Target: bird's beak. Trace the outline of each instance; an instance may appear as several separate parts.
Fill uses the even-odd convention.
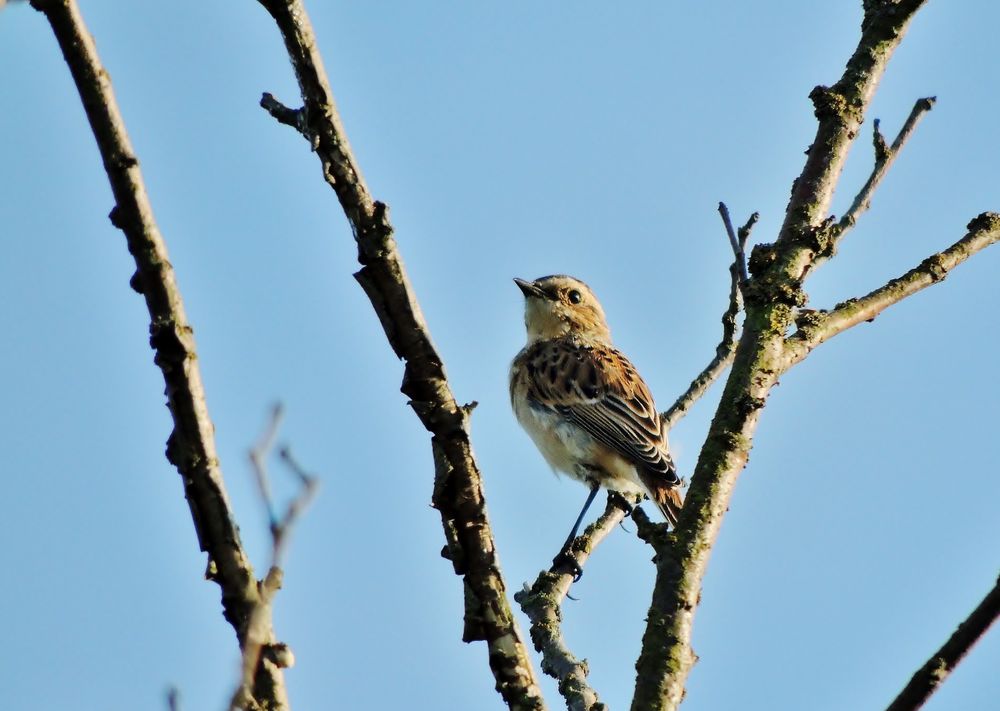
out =
[[[526,297],[530,297],[543,298],[546,294],[533,282],[517,278],[512,279]]]

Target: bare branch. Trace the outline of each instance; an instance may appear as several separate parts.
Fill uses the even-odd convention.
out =
[[[554,566],[547,571],[541,572],[531,588],[526,587],[513,596],[531,622],[530,633],[535,649],[542,654],[542,671],[559,681],[559,689],[571,711],[600,711],[607,708],[598,698],[597,692],[587,684],[588,667],[587,663],[573,655],[562,636],[560,608],[574,580],[574,572]],[[605,512],[579,536],[575,539],[570,547],[574,559],[581,569],[595,549],[625,517],[625,511],[620,503],[616,502],[614,494],[609,494]]]
[[[738,229],[738,243],[745,262],[745,249],[752,231],[761,216],[758,212],[753,212],[750,216],[745,224]]]
[[[292,454],[289,447],[285,446],[279,449],[279,456],[290,472],[294,474],[298,480],[301,487],[301,494],[290,501],[283,516],[279,518],[277,524],[272,526],[272,533],[274,541],[273,565],[280,565],[283,555],[284,549],[287,545],[288,535],[294,524],[311,502],[318,490],[319,482],[318,478],[307,473],[295,459]]]
[[[166,457],[180,472],[201,549],[209,555],[205,576],[219,584],[225,618],[234,628],[242,647],[248,621],[259,599],[253,568],[242,546],[227,495],[214,442],[214,425],[210,420],[193,337],[164,240],[156,224],[137,159],[130,142],[110,82],[75,0],[35,0],[30,4],[46,16],[66,60],[96,140],[116,203],[109,216],[113,224],[123,232],[137,268],[129,284],[144,297],[150,317],[150,343],[163,376],[174,428],[167,441]],[[270,662],[259,665],[254,682],[254,698],[263,709],[281,709],[287,707],[282,669]]]
[[[873,144],[875,157],[873,171],[847,211],[838,222],[834,223],[832,217],[816,230],[817,243],[820,248],[812,261],[810,268],[814,269],[835,254],[843,237],[856,223],[859,217],[870,208],[872,197],[891,167],[904,145],[912,134],[923,115],[931,110],[936,101],[936,97],[925,97],[917,100],[902,128],[890,147],[880,131],[880,123],[878,119],[873,120]]]
[[[728,211],[724,204],[720,202],[720,211],[726,224],[734,254],[734,261],[730,268],[731,281],[728,306],[722,317],[723,334],[714,356],[709,363],[670,407],[661,414],[661,420],[669,431],[707,391],[732,362],[736,347],[737,317],[742,307],[742,287],[747,283],[745,249],[750,234],[759,217],[758,213],[753,213],[745,225],[734,235]]]
[[[277,516],[270,488],[267,459],[273,449],[283,414],[283,409],[280,404],[274,407],[268,423],[249,455],[261,498],[267,510],[269,527],[272,538],[271,562],[267,576],[259,584],[259,599],[252,612],[248,623],[241,664],[241,679],[231,699],[230,706],[231,711],[243,708],[254,708],[252,686],[255,673],[262,657],[282,668],[294,666],[294,655],[287,645],[275,642],[272,626],[273,600],[283,581],[282,563],[290,531],[313,498],[318,488],[318,479],[306,473],[294,461],[286,448],[281,449],[280,454],[301,485],[299,492],[289,504],[283,516]]]
[[[798,330],[788,338],[786,349],[786,368],[802,360],[813,348],[840,333],[862,322],[869,322],[888,307],[915,293],[944,279],[950,271],[973,255],[1000,240],[1000,216],[996,213],[982,213],[967,225],[967,234],[949,248],[928,258],[906,273],[863,297],[846,301],[829,312],[815,311],[802,315],[798,322]]]
[[[675,710],[683,698],[686,679],[697,658],[691,647],[691,631],[707,564],[740,473],[745,467],[761,411],[784,368],[785,335],[792,322],[795,307],[804,305],[803,282],[815,259],[824,252],[829,206],[843,164],[890,56],[903,38],[910,20],[926,0],[873,1],[866,2],[861,37],[841,79],[831,87],[816,87],[811,94],[818,121],[816,137],[809,150],[805,166],[795,182],[783,225],[774,245],[757,244],[750,259],[751,282],[744,295],[746,312],[743,331],[720,402],[699,457],[671,545],[656,557],[657,572],[639,658],[632,711]]]
[[[792,194],[778,238],[779,243],[795,243],[799,246],[824,251],[823,245],[815,245],[815,231],[826,219],[834,191],[850,147],[858,133],[865,112],[884,73],[886,65],[904,35],[909,21],[927,0],[899,0],[895,2],[875,1],[865,3],[865,14],[862,23],[862,37],[840,80],[832,87],[816,86],[810,94],[819,123],[816,136],[808,151],[808,157],[802,172],[793,185]],[[811,258],[801,263],[801,270],[811,266]]]
[[[738,278],[733,278],[731,286],[729,304],[722,317],[723,334],[712,359],[671,406],[661,414],[661,419],[668,430],[672,428],[708,390],[732,362],[736,348],[737,316],[740,310],[741,300],[739,294]]]
[[[930,697],[1000,616],[1000,576],[996,584],[974,610],[958,627],[943,646],[917,671],[906,686],[889,706],[886,711],[915,711],[923,706]]]
[[[296,127],[308,138],[322,164],[324,177],[334,190],[354,232],[361,269],[355,276],[372,302],[395,354],[406,362],[402,388],[418,417],[431,434],[435,466],[433,504],[441,514],[447,545],[444,552],[465,582],[465,641],[485,640],[489,648],[489,661],[499,691],[511,709],[540,709],[544,707],[535,673],[506,592],[485,507],[481,476],[471,449],[468,420],[471,406],[459,406],[449,385],[441,357],[434,346],[397,247],[386,205],[371,198],[342,126],[308,15],[301,0],[259,0],[272,16],[280,30],[299,83],[303,104]]]
[[[273,532],[278,524],[278,518],[274,508],[267,471],[266,458],[274,447],[274,443],[283,417],[283,408],[281,404],[276,404],[272,409],[272,413],[267,425],[255,444],[249,452],[249,456],[259,493],[262,501],[266,506],[269,522],[269,529]]]
[[[873,141],[875,149],[875,163],[872,173],[846,213],[842,217],[837,225],[833,248],[846,231],[855,225],[859,216],[870,208],[871,198],[890,168],[906,142],[912,134],[923,115],[930,111],[936,101],[936,97],[925,97],[917,100],[899,133],[891,146],[886,146],[885,140],[880,131],[878,118],[873,123]]]
[[[259,105],[266,110],[274,118],[280,123],[294,128],[305,135],[306,130],[304,122],[304,112],[300,109],[294,110],[287,107],[275,98],[272,94],[265,92],[262,96]]]
[[[636,536],[648,544],[653,548],[657,555],[661,555],[671,545],[669,533],[669,528],[667,524],[654,522],[647,516],[643,510],[637,508],[633,513],[632,518],[636,525]]]
[[[718,206],[718,210],[722,218],[733,252],[739,276],[739,283],[742,288],[749,280],[749,275],[747,271],[745,251],[746,240],[757,218],[752,216],[742,231],[742,239],[737,235],[732,223],[729,211],[725,203],[720,201]]]

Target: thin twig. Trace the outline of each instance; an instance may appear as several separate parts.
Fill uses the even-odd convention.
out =
[[[545,707],[533,665],[508,598],[485,505],[481,476],[471,448],[469,426],[470,408],[457,403],[444,371],[443,359],[434,346],[397,246],[386,204],[376,201],[368,190],[343,128],[308,15],[301,0],[258,0],[276,21],[298,81],[303,105],[296,124],[322,163],[323,175],[336,194],[354,232],[361,269],[355,275],[373,305],[395,354],[406,362],[401,391],[429,433],[436,468],[432,504],[440,513],[447,543],[444,553],[466,586],[464,641],[485,640],[488,646],[488,660],[498,690],[510,709],[537,711]],[[273,99],[264,98],[269,112],[290,118]]]
[[[311,502],[318,490],[319,482],[318,478],[313,475],[308,474],[294,458],[289,447],[285,446],[280,448],[278,454],[290,472],[294,474],[300,483],[301,488],[300,495],[290,501],[283,517],[279,519],[273,534],[275,542],[273,558],[276,565],[280,564],[283,554],[284,547],[287,543],[288,534],[294,523]]]
[[[836,254],[839,244],[848,231],[855,226],[860,216],[870,208],[872,197],[891,167],[922,117],[933,108],[937,97],[926,97],[917,100],[903,126],[891,145],[887,145],[885,138],[880,130],[880,120],[874,119],[873,127],[874,166],[871,174],[841,219],[835,222],[832,216],[815,230],[818,249],[809,269],[814,269]]]
[[[279,453],[300,484],[300,491],[289,503],[284,514],[278,517],[271,493],[267,460],[274,447],[284,408],[279,404],[274,406],[268,422],[249,455],[261,498],[267,510],[269,528],[272,538],[271,560],[267,576],[259,584],[259,600],[252,611],[248,623],[241,664],[241,679],[230,701],[231,711],[251,706],[251,684],[262,655],[270,662],[282,668],[294,666],[294,656],[287,645],[273,641],[272,620],[273,600],[283,581],[282,563],[290,532],[318,491],[318,478],[306,473],[292,458],[286,446]]]
[[[875,159],[872,173],[845,213],[837,224],[836,231],[836,239],[842,237],[845,232],[855,225],[860,215],[869,209],[873,195],[922,117],[933,108],[937,97],[926,97],[917,100],[904,124],[891,146],[887,146],[884,138],[879,129],[879,120],[873,121],[873,143],[875,151]]]
[[[723,335],[716,348],[714,357],[670,407],[660,415],[666,429],[670,430],[707,391],[732,362],[736,347],[737,316],[739,312],[741,300],[739,296],[738,279],[733,279],[731,288],[729,304],[722,316]]]
[[[747,269],[745,250],[745,238],[741,241],[734,229],[728,208],[725,203],[720,201],[718,206],[718,210],[722,218],[734,255],[736,265],[738,265],[739,281],[741,288],[749,282],[749,275]],[[749,231],[756,219],[752,217],[748,223],[749,227],[744,229],[746,236],[749,236]]]
[[[275,98],[272,94],[265,92],[259,102],[259,105],[266,110],[274,118],[280,123],[291,127],[301,132],[305,130],[305,125],[303,119],[304,113],[301,109],[295,110],[288,108]]]
[[[269,522],[269,528],[273,531],[277,523],[277,516],[273,504],[267,471],[266,458],[272,449],[283,417],[283,406],[279,403],[273,406],[272,413],[267,425],[256,443],[248,452],[261,500],[266,505]]]
[[[144,297],[150,318],[149,339],[163,377],[173,429],[167,441],[167,458],[179,471],[201,549],[208,555],[205,577],[219,584],[224,615],[243,645],[246,623],[259,598],[254,572],[242,544],[224,484],[214,438],[214,426],[209,416],[192,329],[187,318],[177,281],[164,240],[156,222],[139,165],[114,95],[109,74],[100,61],[93,38],[87,29],[75,0],[33,0],[32,6],[43,13],[50,24],[75,83],[101,155],[116,204],[108,217],[124,234],[137,269],[129,284]],[[269,709],[285,709],[287,702],[282,671],[274,664],[260,664],[254,682],[254,699]]]
[[[172,686],[167,689],[166,697],[167,707],[168,711],[180,711],[180,694],[178,689],[176,686]]]
[[[716,349],[714,357],[670,407],[660,415],[666,429],[671,429],[707,391],[731,363],[735,353],[737,338],[737,317],[742,308],[742,295],[741,280],[745,271],[745,248],[752,230],[759,218],[759,214],[755,212],[737,232],[730,235],[734,254],[734,261],[730,266],[730,289],[728,305],[721,319],[723,330],[722,337]],[[733,232],[728,210],[720,201],[720,210],[727,225],[727,232]]]
[[[1000,576],[997,582],[971,614],[963,621],[940,649],[919,669],[892,703],[887,707],[887,711],[915,711],[919,710],[1000,616]]]
[[[759,220],[760,216],[759,212],[753,212],[750,216],[745,224],[738,229],[738,241],[741,253],[745,262],[746,246],[753,229]]]
[[[530,633],[535,649],[542,654],[541,669],[559,682],[559,689],[571,711],[599,711],[606,708],[595,691],[587,682],[588,668],[586,661],[578,658],[570,651],[562,635],[560,607],[574,581],[574,571],[554,565],[549,570],[541,572],[531,587],[515,594],[514,598],[531,622]],[[569,549],[577,565],[582,568],[594,550],[625,517],[625,510],[613,495],[609,495],[605,510],[601,516],[573,541]],[[635,508],[636,514],[642,510]]]
[[[953,269],[978,252],[1000,240],[1000,213],[983,213],[968,223],[966,235],[942,252],[932,255],[911,270],[864,296],[841,303],[829,312],[813,311],[802,315],[798,322],[798,330],[788,337],[785,348],[785,369],[804,359],[813,348],[859,323],[871,321],[886,308],[923,289],[943,280]]]

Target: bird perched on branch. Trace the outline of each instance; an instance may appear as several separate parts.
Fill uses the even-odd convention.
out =
[[[562,274],[530,281],[513,279],[524,295],[527,344],[514,359],[510,373],[510,393],[514,414],[554,471],[563,472],[591,487],[590,493],[557,560],[569,558],[578,578],[580,571],[568,551],[585,514],[601,486],[630,497],[648,495],[671,526],[675,525],[683,502],[679,478],[668,450],[667,438],[650,391],[630,361],[612,345],[604,311],[590,288],[579,280]]]

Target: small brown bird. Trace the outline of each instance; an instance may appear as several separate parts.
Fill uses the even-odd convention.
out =
[[[513,279],[524,295],[527,344],[513,360],[510,373],[510,393],[514,414],[552,468],[587,484],[592,490],[563,548],[563,556],[578,532],[581,521],[601,486],[626,495],[648,495],[671,526],[675,525],[684,500],[679,489],[681,483],[668,450],[667,437],[649,389],[628,359],[612,346],[604,311],[588,285],[572,277],[556,274],[531,281]]]

